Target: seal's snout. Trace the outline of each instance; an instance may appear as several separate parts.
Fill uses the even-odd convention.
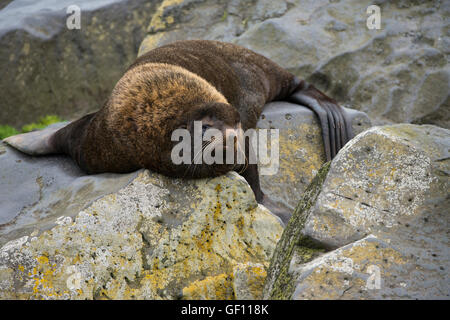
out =
[[[224,132],[224,149],[228,151],[231,151],[236,155],[244,152],[244,133],[242,129],[242,127],[240,123],[239,123],[235,126],[226,128]]]

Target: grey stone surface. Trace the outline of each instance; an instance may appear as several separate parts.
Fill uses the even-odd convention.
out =
[[[83,207],[100,197],[118,190],[128,184],[135,177],[137,173],[125,174],[104,174],[89,176],[82,172],[70,158],[60,155],[40,157],[30,157],[15,150],[0,142],[0,246],[10,240],[18,238],[36,231],[40,233],[56,225],[55,221],[62,216],[74,217]]]
[[[436,126],[400,124],[390,126],[374,127],[360,134],[347,145],[320,175],[305,192],[278,245],[268,273],[264,296],[268,298],[317,299],[448,299],[450,295],[449,277],[450,259],[450,250],[448,234],[449,218],[448,214],[450,182],[448,178],[450,169],[450,131]]]
[[[67,8],[72,5],[78,6],[82,12],[87,12],[96,10],[125,0],[79,0],[75,3],[70,0],[45,0],[41,1],[27,0],[13,0],[0,10],[0,37],[6,33],[13,30],[24,30],[33,35],[45,39],[49,39],[61,30],[65,25],[65,19],[58,19],[53,23],[49,24],[51,17],[57,17],[61,18],[66,16]]]
[[[103,104],[116,83],[130,64],[135,60],[140,43],[144,37],[146,27],[154,12],[158,1],[135,0],[118,0],[72,1],[45,0],[41,1],[15,0],[0,11],[0,91],[2,95],[0,102],[0,124],[9,124],[19,129],[22,125],[36,121],[39,117],[51,114],[55,114],[66,120],[73,120],[90,112],[98,110]],[[67,15],[66,10],[69,5],[78,5],[81,9],[81,29],[69,30],[66,25]]]
[[[420,235],[424,231],[422,221],[425,215],[432,214],[434,219],[443,214],[441,223],[435,222],[435,226],[442,226],[449,203],[447,198],[449,187],[450,131],[435,126],[395,125],[384,127],[375,127],[366,131],[350,142],[333,162],[328,176],[322,187],[322,191],[317,201],[314,213],[306,221],[304,233],[331,247],[339,247],[368,234],[388,233],[397,235],[406,229],[408,233]],[[444,230],[440,230],[437,234],[441,237]],[[433,232],[428,236],[433,237]]]
[[[297,75],[308,80],[346,106],[363,111],[377,124],[402,122],[415,123],[429,123],[450,128],[449,107],[450,70],[448,63],[450,38],[448,34],[450,6],[449,1],[372,1],[368,0],[332,1],[324,0],[260,1],[235,1],[228,2],[214,1],[164,1],[149,25],[148,34],[140,49],[140,54],[158,46],[177,40],[190,39],[209,39],[229,41],[242,45],[266,56]],[[369,16],[366,11],[369,5],[379,5],[381,12],[381,29],[368,30],[366,23]]]

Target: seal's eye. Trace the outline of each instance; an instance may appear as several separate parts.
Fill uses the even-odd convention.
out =
[[[207,124],[203,124],[205,125],[202,125],[202,135],[203,137],[205,133],[209,128],[210,130],[211,126]]]

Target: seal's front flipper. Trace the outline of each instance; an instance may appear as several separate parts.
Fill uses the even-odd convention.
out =
[[[319,119],[322,130],[322,134],[327,161],[330,161],[337,153],[349,140],[353,138],[353,134],[351,126],[351,121],[344,109],[339,106],[337,102],[327,96],[313,86],[308,84],[304,81],[298,81],[300,82],[297,88],[287,100],[291,102],[303,105],[315,112]]]
[[[287,223],[292,213],[285,209],[278,206],[275,202],[262,192],[260,185],[260,181],[259,177],[257,164],[249,164],[246,168],[241,174],[246,180],[248,182],[254,193],[256,201],[260,204],[264,205],[271,213],[279,217],[284,224],[288,224]]]
[[[3,142],[20,151],[29,155],[45,155],[50,154],[59,153],[57,149],[52,142],[51,138],[56,131],[67,125],[67,123],[60,123],[51,125],[44,129],[27,133],[20,134],[6,138]]]

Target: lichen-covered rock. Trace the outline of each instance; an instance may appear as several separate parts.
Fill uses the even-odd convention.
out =
[[[447,209],[445,200],[448,195],[450,166],[449,156],[450,138],[449,131],[432,126],[396,125],[385,127],[375,127],[364,132],[348,144],[333,162],[328,176],[322,187],[322,191],[318,198],[314,213],[306,222],[304,233],[330,247],[337,247],[347,244],[368,234],[390,233],[397,234],[406,229],[410,233],[423,233],[422,224],[416,224],[427,215],[433,213],[434,217]]]
[[[397,122],[430,123],[450,128],[449,108],[450,68],[447,59],[450,41],[448,32],[450,7],[449,1],[373,1],[369,0],[331,1],[327,0],[307,1],[298,0],[280,1],[249,1],[239,0],[227,1],[167,0],[162,3],[148,28],[148,34],[142,43],[139,51],[140,55],[153,48],[176,40],[193,39],[207,39],[229,41],[246,47],[264,55],[301,77],[313,83],[343,104],[365,112],[378,124]],[[381,29],[367,29],[367,7],[375,4],[381,8]]]
[[[73,216],[49,216],[56,226],[29,234],[6,243],[0,250],[0,298],[43,299],[171,299],[181,298],[202,299],[230,299],[242,296],[260,297],[265,275],[265,269],[283,229],[280,220],[263,207],[258,205],[250,188],[244,179],[234,172],[218,178],[186,181],[168,178],[141,169],[128,185],[89,204]],[[251,276],[243,280],[241,275],[245,268],[258,269],[259,276]]]
[[[448,293],[446,286],[440,286],[435,282],[442,280],[442,275],[430,280],[421,277],[421,271],[415,271],[417,265],[413,259],[409,259],[408,254],[401,249],[371,235],[341,248],[323,255],[318,258],[307,263],[299,264],[297,255],[293,257],[291,264],[292,277],[296,279],[296,284],[292,299],[370,299],[441,298],[445,298]]]
[[[164,0],[159,6],[151,20],[147,28],[148,33],[141,45],[139,51],[140,55],[158,46],[178,40],[195,39],[202,39],[226,41],[232,41],[237,37],[245,32],[251,26],[264,20],[282,16],[293,5],[291,1],[283,1],[261,0],[257,1],[235,0],[230,1],[210,0],[205,1],[191,0]]]
[[[249,262],[245,263],[242,263],[235,266],[233,274],[233,286],[236,299],[241,300],[248,300],[261,299],[263,290],[264,282],[267,275],[266,268],[263,264],[259,263],[254,263]]]
[[[326,160],[324,150],[321,129],[315,114],[308,108],[286,102],[271,102],[265,106],[264,110],[257,124],[258,129],[279,129],[279,168],[275,175],[260,175],[261,185],[262,190],[280,207],[285,209],[288,214],[281,217],[286,224],[300,197]],[[351,109],[345,109],[351,120],[353,130],[355,135],[371,127],[371,122],[365,113]],[[272,145],[268,143],[269,153]]]
[[[449,218],[448,214],[450,182],[448,178],[450,171],[450,130],[427,125],[420,126],[404,124],[372,128],[362,133],[344,147],[331,164],[327,175],[327,167],[312,184],[300,202],[292,219],[301,222],[288,225],[274,255],[268,274],[264,296],[268,298],[321,299],[390,299],[401,298],[416,299],[433,298],[448,299],[450,292],[448,273],[450,266],[448,232]]]
[[[41,116],[55,114],[69,121],[100,108],[127,67],[135,60],[140,43],[144,37],[146,27],[154,13],[159,1],[135,0],[105,0],[101,1],[81,0],[76,1],[66,0],[44,0],[38,1],[16,0],[0,10],[0,88],[2,95],[0,101],[0,124],[8,124],[19,128],[24,124],[33,122]],[[70,5],[77,5],[81,10],[81,29],[67,29],[66,20],[74,13],[66,14]]]

